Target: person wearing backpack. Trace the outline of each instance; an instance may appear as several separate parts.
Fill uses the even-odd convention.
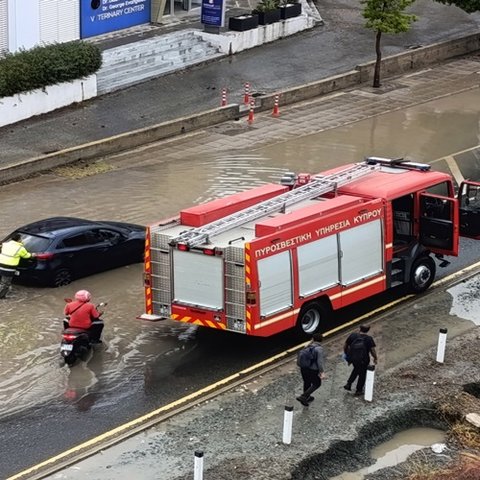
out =
[[[362,324],[359,328],[359,332],[355,332],[349,335],[344,345],[344,352],[346,356],[348,364],[353,364],[353,369],[350,376],[347,381],[346,385],[344,385],[344,389],[350,391],[354,382],[358,378],[355,394],[358,396],[363,394],[366,377],[367,369],[370,363],[370,356],[372,356],[375,366],[377,363],[377,355],[375,349],[376,345],[372,337],[368,334],[370,327]]]
[[[323,337],[322,333],[315,333],[312,337],[312,341],[298,353],[297,360],[297,365],[299,366],[303,382],[303,394],[295,398],[304,406],[308,406],[314,399],[314,397],[310,395],[321,386],[321,381],[325,378],[324,367],[324,353],[321,344]]]

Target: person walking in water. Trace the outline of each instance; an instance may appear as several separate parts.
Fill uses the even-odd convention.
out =
[[[358,377],[355,394],[358,396],[363,394],[366,377],[367,369],[370,363],[370,355],[373,359],[376,366],[377,362],[377,355],[375,349],[376,345],[372,337],[368,334],[370,327],[366,325],[361,325],[358,332],[355,332],[349,335],[344,345],[344,351],[348,364],[353,364],[353,369],[343,389],[350,391],[353,384]]]
[[[20,259],[27,259],[36,257],[36,254],[28,252],[21,241],[21,237],[20,233],[14,233],[9,240],[2,243],[0,254],[0,299],[4,299],[8,292],[20,261]]]
[[[296,398],[303,406],[308,406],[315,399],[311,394],[321,386],[322,381],[325,377],[324,366],[324,353],[321,344],[323,337],[321,333],[315,333],[312,337],[312,341],[298,353],[297,364],[300,368],[301,375],[303,380],[303,394]]]

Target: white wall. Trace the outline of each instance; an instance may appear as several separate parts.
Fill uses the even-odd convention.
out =
[[[75,81],[46,87],[45,89],[38,89],[27,93],[19,94],[9,97],[0,98],[0,127],[7,125],[72,104],[76,102],[81,102],[97,95],[97,84],[96,75],[92,75],[84,79]]]
[[[9,51],[14,52],[22,48],[28,49],[38,44],[40,39],[39,34],[40,30],[39,25],[39,0],[8,0],[8,21]]]
[[[232,31],[228,31],[220,35],[212,34],[201,31],[195,31],[195,34],[201,36],[204,40],[217,47],[224,54],[236,53],[248,49],[294,34],[307,29],[315,27],[315,20],[311,17],[303,14],[299,16],[264,26],[260,25],[256,28],[242,32]]]
[[[79,39],[80,33],[79,0],[7,0],[8,4],[8,48],[9,52],[15,52],[22,48],[29,49],[41,43],[64,42]]]

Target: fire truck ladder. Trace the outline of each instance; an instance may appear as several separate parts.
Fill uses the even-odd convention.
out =
[[[271,199],[264,201],[257,205],[250,207],[208,224],[182,233],[171,240],[170,245],[184,244],[190,247],[194,247],[209,242],[210,236],[217,235],[243,224],[261,217],[281,210],[288,206],[304,200],[314,198],[328,192],[336,190],[338,187],[351,182],[371,172],[379,169],[381,165],[370,165],[363,162],[331,175],[325,176],[317,176],[310,182],[300,187],[291,190]]]

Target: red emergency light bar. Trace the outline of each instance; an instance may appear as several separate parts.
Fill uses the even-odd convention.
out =
[[[194,248],[191,252],[202,253],[211,256],[222,255],[221,251],[217,251],[215,247],[213,248],[208,248],[198,249]],[[177,249],[181,251],[190,251],[190,247],[188,245],[184,244],[177,244]]]

